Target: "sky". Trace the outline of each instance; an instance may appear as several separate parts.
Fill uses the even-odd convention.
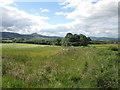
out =
[[[118,36],[118,0],[63,0],[59,2],[59,0],[55,2],[55,0],[44,1],[42,0],[35,0],[33,3],[33,0],[25,0],[22,2],[15,0],[16,1],[10,0],[0,0],[0,14],[2,23],[0,26],[1,30],[5,32],[14,32],[22,34],[27,34],[36,33],[49,36],[64,36],[68,33],[79,34],[83,34],[87,36],[102,37],[108,37],[117,38]]]

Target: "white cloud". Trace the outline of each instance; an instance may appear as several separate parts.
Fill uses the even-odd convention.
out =
[[[16,3],[14,3],[14,0],[0,0],[0,6],[3,6],[12,4],[16,5]]]
[[[25,12],[14,7],[6,6],[4,6],[2,7],[3,11],[0,15],[4,16],[3,17],[2,24],[3,22],[3,30],[6,31],[12,31],[20,33],[32,33],[36,32],[45,35],[53,35],[64,36],[67,32],[76,33],[80,34],[80,33],[84,34],[88,36],[92,36],[111,37],[117,37],[118,33],[118,1],[116,0],[66,0],[66,2],[61,4],[61,6],[62,4],[64,9],[74,8],[75,9],[71,12],[57,12],[54,14],[59,15],[64,15],[69,19],[74,19],[74,21],[70,22],[70,23],[54,25],[49,24],[43,20],[48,19],[47,17],[39,16],[37,15],[39,14],[33,15],[29,14]],[[49,12],[49,9],[48,11],[45,9],[41,9],[41,12]]]
[[[40,11],[41,13],[46,12],[50,12],[50,10],[46,9],[40,8]]]
[[[66,3],[67,2],[63,2],[59,3],[59,5],[65,5]]]
[[[67,15],[69,13],[65,12],[55,12],[55,15]]]
[[[74,26],[78,27],[77,30],[81,32],[82,29],[86,34],[90,35],[110,37],[117,37],[118,28],[117,30],[118,24],[117,26],[118,18],[118,1],[116,0],[76,0],[78,1],[72,0],[67,0],[65,1],[70,3],[66,5],[62,8],[67,9],[72,8],[76,9],[74,11],[67,14],[67,18],[70,19],[75,19],[76,24],[75,22]],[[109,25],[107,25],[103,23],[107,23]],[[114,29],[113,27],[114,25]],[[94,2],[96,3],[93,3]],[[77,25],[79,26],[76,26]]]
[[[2,8],[2,12],[0,12],[0,16],[2,16],[2,20],[1,20],[2,22],[3,32],[4,30],[17,32],[24,33],[39,32],[43,28],[47,26],[49,26],[49,24],[45,22],[44,23],[44,19],[48,18],[47,17],[39,16],[32,15],[25,12],[14,7],[7,6],[3,6],[3,7],[0,7],[1,8]]]

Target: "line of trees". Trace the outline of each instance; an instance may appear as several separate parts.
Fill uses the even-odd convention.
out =
[[[87,46],[91,40],[90,37],[86,37],[86,36],[82,34],[78,35],[78,34],[67,33],[65,37],[65,38],[62,39],[60,38],[55,39],[52,41],[54,45],[67,46]]]
[[[81,34],[79,35],[77,34],[67,33],[65,37],[66,38],[58,38],[50,40],[36,40],[22,39],[12,39],[14,40],[10,41],[11,44],[11,42],[14,43],[26,43],[37,44],[46,45],[50,45],[65,46],[87,46],[91,40],[90,38],[85,36],[86,35]],[[7,42],[4,40],[1,42],[5,43],[9,43],[9,41],[8,39]]]
[[[36,40],[28,39],[24,39],[18,38],[20,39],[16,38],[18,39],[6,40],[2,40],[2,43],[23,43],[34,44],[47,45],[51,45],[51,41],[47,40]]]

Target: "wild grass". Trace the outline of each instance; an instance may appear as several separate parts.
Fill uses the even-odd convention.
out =
[[[119,45],[115,44],[97,45],[90,45],[87,47],[68,47],[50,46],[46,45],[46,46],[42,45],[26,44],[2,44],[2,67],[3,67],[2,71],[3,75],[3,79],[2,84],[3,82],[3,88],[101,88],[99,87],[106,88],[117,88],[118,86],[118,78],[119,80],[118,73],[119,52],[120,51],[115,51],[108,48],[112,46],[116,48]]]

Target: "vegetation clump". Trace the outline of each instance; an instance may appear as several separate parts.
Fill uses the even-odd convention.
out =
[[[62,45],[65,46],[87,46],[90,41],[91,41],[90,37],[86,37],[85,35],[81,34],[80,35],[74,34],[74,35],[71,33],[67,33],[67,34],[63,40],[61,42]]]

